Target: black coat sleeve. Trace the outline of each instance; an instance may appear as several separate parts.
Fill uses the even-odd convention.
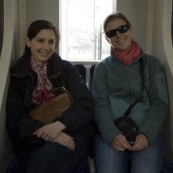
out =
[[[7,99],[6,110],[6,124],[8,132],[13,142],[18,145],[23,145],[24,143],[27,145],[32,145],[44,143],[44,140],[41,139],[32,134],[34,132],[42,126],[45,125],[28,117],[26,106],[27,104],[29,107],[29,102],[27,103],[29,95],[28,94],[28,89],[24,83],[24,79],[16,78],[12,78],[10,82],[9,90]]]
[[[74,103],[73,103],[72,107],[65,111],[59,119],[55,119],[63,123],[66,127],[66,132],[77,132],[83,129],[89,125],[93,120],[94,108],[94,104],[93,99],[87,87],[85,82],[79,73],[77,67],[74,65],[70,63],[66,63],[65,70],[64,69],[62,75],[65,76],[66,84],[67,89],[69,90],[73,98]]]

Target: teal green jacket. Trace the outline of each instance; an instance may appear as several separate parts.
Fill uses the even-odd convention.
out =
[[[140,64],[139,59],[143,58],[144,65],[145,83],[145,88],[143,94],[143,99],[135,105],[131,112],[129,116],[133,119],[138,126],[140,132],[147,136],[150,143],[154,140],[158,132],[161,132],[161,127],[165,117],[168,110],[168,100],[166,84],[165,79],[160,62],[156,57],[146,54],[141,51],[141,56],[126,67],[115,57],[111,50],[111,55],[97,64],[93,75],[91,87],[91,91],[94,99],[95,107],[95,120],[103,139],[107,142],[111,144],[112,139],[117,135],[121,133],[114,124],[114,120],[119,117],[124,115],[125,112],[130,105],[141,96],[142,92],[142,79],[140,73]]]

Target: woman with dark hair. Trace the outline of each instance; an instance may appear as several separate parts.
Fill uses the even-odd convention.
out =
[[[101,61],[96,65],[92,80],[91,92],[94,98],[95,108],[95,120],[100,132],[96,137],[96,163],[97,173],[126,173],[129,160],[131,164],[131,173],[159,173],[161,167],[164,151],[164,141],[161,132],[161,127],[168,109],[167,89],[166,88],[165,79],[160,62],[156,57],[146,54],[135,41],[132,40],[132,36],[133,30],[131,25],[127,18],[122,13],[116,12],[111,14],[104,20],[103,27],[107,42],[111,45],[110,56]],[[131,126],[131,124],[135,127],[126,133],[125,130]],[[129,114],[128,108],[134,104],[134,105]],[[127,120],[127,114],[129,121],[125,121],[125,115]],[[128,133],[132,134],[130,139]],[[125,125],[129,123],[129,127]]]
[[[21,166],[21,173],[69,173],[73,172],[78,164],[83,160],[88,157],[92,141],[94,141],[93,129],[91,125],[93,118],[93,100],[88,90],[84,81],[77,70],[76,66],[67,61],[61,59],[59,55],[55,51],[55,49],[58,45],[60,37],[58,29],[50,22],[45,20],[37,20],[30,24],[27,34],[25,53],[15,64],[11,69],[11,79],[7,101],[7,127],[13,146],[13,150],[19,161]],[[65,87],[70,92],[73,99],[73,105],[65,111],[60,117],[55,118],[52,123],[46,124],[30,117],[29,112],[35,108],[35,107],[56,97],[58,93],[48,92],[57,87]]]

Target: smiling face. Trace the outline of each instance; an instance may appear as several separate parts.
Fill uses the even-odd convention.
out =
[[[37,64],[42,64],[49,59],[55,50],[56,39],[54,31],[50,29],[41,29],[34,38],[30,40],[27,36],[26,41],[26,45],[30,48],[31,52],[32,55],[34,59]]]
[[[123,33],[118,32],[117,30],[116,35],[116,36],[109,38],[105,36],[106,40],[112,45],[112,47],[116,48],[117,50],[124,51],[128,50],[131,46],[132,42],[132,27],[130,26],[129,30],[127,32]],[[111,30],[119,28],[119,27],[127,24],[123,19],[119,18],[116,18],[112,20],[107,23],[106,28],[105,27],[106,32]]]

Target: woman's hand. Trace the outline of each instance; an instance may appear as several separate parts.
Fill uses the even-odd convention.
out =
[[[133,151],[137,151],[141,150],[146,147],[148,146],[149,142],[146,136],[142,134],[138,134],[135,141],[134,145],[128,150]]]
[[[45,125],[37,130],[37,132],[36,130],[33,134],[40,138],[44,139],[46,141],[53,141],[57,136],[58,138],[58,136],[62,130],[66,128],[65,125],[58,121],[55,122],[50,124]]]
[[[130,149],[131,147],[131,146],[127,141],[124,135],[120,134],[119,134],[113,138],[112,143],[111,143],[113,148],[118,151],[123,151],[127,149]]]
[[[59,136],[55,138],[52,142],[56,142],[62,145],[67,147],[68,149],[73,150],[75,149],[75,144],[73,138],[74,137],[70,137],[72,136],[65,134],[67,133],[61,132],[60,132]]]

